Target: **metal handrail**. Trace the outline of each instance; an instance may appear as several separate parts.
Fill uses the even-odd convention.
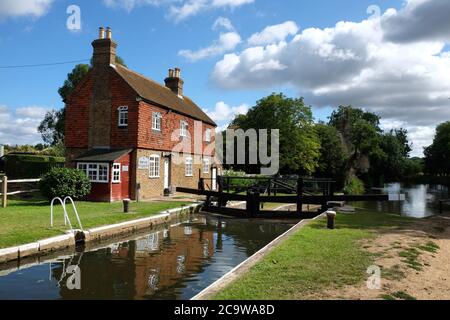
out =
[[[53,215],[54,209],[53,211],[54,206],[54,202],[58,200],[60,203],[63,209],[64,213],[64,225],[68,225],[67,224],[68,221],[69,225],[70,228],[72,232],[73,230],[72,225],[69,218],[66,210],[65,203],[61,198],[57,197],[53,199],[52,198],[50,212],[51,213],[50,222],[51,227],[53,227],[53,223],[54,219],[53,220]]]
[[[83,230],[83,229],[79,215],[77,210],[75,204],[74,200],[69,196],[68,196],[64,198],[64,206],[66,205],[66,201],[69,200],[70,200],[71,203],[77,219],[77,221],[81,230]]]
[[[66,196],[63,201],[61,198],[57,197],[53,199],[52,198],[50,212],[51,213],[50,222],[51,227],[53,227],[53,221],[54,221],[53,217],[54,207],[54,203],[55,201],[59,201],[63,209],[64,215],[64,225],[70,224],[69,225],[70,229],[73,234],[75,230],[73,228],[68,215],[66,205],[66,203],[69,199],[71,203],[76,216],[78,224],[79,224],[80,230],[84,230],[83,229],[81,222],[74,200],[69,196]]]

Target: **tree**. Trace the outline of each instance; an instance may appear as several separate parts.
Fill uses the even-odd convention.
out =
[[[284,173],[312,174],[318,165],[320,147],[320,143],[315,131],[314,126],[311,108],[304,104],[303,98],[295,99],[289,98],[281,94],[273,94],[258,101],[256,105],[248,111],[247,115],[241,115],[235,118],[230,127],[243,129],[244,131],[250,129],[266,129],[271,130],[276,129],[280,129],[280,171]],[[242,167],[237,169],[247,169]]]
[[[318,163],[318,167],[316,171],[315,176],[322,178],[333,178],[340,188],[344,181],[345,176],[344,171],[347,156],[343,148],[341,139],[339,133],[335,127],[322,123],[320,123],[315,126],[316,133],[320,141],[320,155]]]
[[[341,106],[331,114],[329,124],[337,129],[341,135],[344,149],[349,155],[347,159],[345,172],[346,176],[345,180],[346,184],[359,174],[366,174],[370,167],[370,156],[382,156],[382,151],[379,146],[381,130],[379,126],[380,122],[380,118],[376,114],[364,111],[360,109],[349,106]]]
[[[44,142],[53,146],[62,145],[64,144],[65,114],[65,107],[59,110],[54,110],[47,112],[44,118],[38,127],[38,131],[41,135]],[[89,71],[92,65],[92,58],[91,61],[91,66],[86,64],[77,64],[74,68],[67,76],[67,78],[64,82],[63,86],[58,89],[58,92],[63,102],[66,103],[69,96]],[[116,55],[116,63],[121,65],[126,66],[124,60],[120,57]]]
[[[57,111],[55,110],[48,111],[45,115],[44,119],[41,122],[38,128],[38,132],[40,132],[42,137],[43,141],[47,144],[54,146],[64,141],[64,118],[65,108]]]
[[[377,182],[380,184],[384,182],[384,180],[391,181],[400,181],[405,175],[409,165],[408,160],[409,154],[411,151],[411,145],[408,141],[407,130],[403,129],[396,129],[380,135],[380,145],[381,152],[371,155],[370,162],[371,162],[370,175],[372,177],[372,181]]]
[[[432,175],[440,176],[444,176],[446,177],[450,176],[450,121],[440,124],[436,129],[436,133],[432,145],[424,149],[425,159],[425,166],[426,172]]]

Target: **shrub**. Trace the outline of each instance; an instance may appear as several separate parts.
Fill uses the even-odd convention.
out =
[[[365,192],[365,188],[364,184],[361,180],[356,177],[353,177],[346,185],[344,189],[344,193],[346,194],[357,195],[363,194]]]
[[[91,189],[91,183],[85,173],[79,170],[66,168],[54,168],[42,177],[39,185],[42,195],[50,200],[56,197],[65,198],[63,197],[69,196],[76,200],[89,194]]]

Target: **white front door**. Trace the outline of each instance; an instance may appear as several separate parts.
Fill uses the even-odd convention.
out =
[[[170,185],[169,178],[170,173],[169,170],[170,166],[169,163],[169,159],[166,158],[164,161],[164,189],[168,189]]]
[[[215,168],[212,168],[212,189],[213,191],[217,190],[217,168],[213,167]]]

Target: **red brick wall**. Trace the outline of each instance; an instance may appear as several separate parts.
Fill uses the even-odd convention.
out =
[[[157,107],[145,102],[136,102],[137,95],[121,77],[116,73],[110,70],[110,78],[111,104],[112,111],[111,116],[111,148],[140,148],[165,151],[171,151],[180,141],[171,141],[171,136],[174,131],[180,129],[180,121],[183,120],[188,123],[188,128],[191,138],[194,134],[194,119],[184,116],[168,110]],[[92,101],[93,80],[90,72],[73,94],[67,104],[66,113],[66,148],[88,148],[89,126],[89,111]],[[118,113],[117,109],[121,106],[128,106],[128,127],[124,128],[119,128],[118,123]],[[161,132],[152,130],[152,116],[153,112],[159,112],[163,115]],[[210,125],[203,123],[203,137],[207,128],[212,129],[212,143],[214,143],[214,127]],[[203,148],[207,147],[207,143],[202,138]],[[191,149],[194,154],[194,143],[192,138]],[[93,134],[102,135],[101,131]]]
[[[166,151],[172,151],[175,146],[180,143],[181,140],[171,141],[173,131],[180,129],[180,121],[186,121],[188,124],[188,130],[191,137],[191,143],[190,150],[194,153],[203,154],[200,152],[195,152],[194,147],[194,126],[195,120],[186,116],[152,105],[146,102],[140,102],[139,111],[138,148]],[[162,125],[161,132],[152,130],[152,120],[153,112],[158,112],[162,114]],[[214,126],[202,122],[202,151],[210,143],[204,142],[204,137],[206,129],[211,129],[211,143],[214,143]]]
[[[139,104],[136,100],[137,95],[121,77],[114,72],[111,72],[110,84],[111,84],[112,115],[111,124],[112,125],[111,132],[111,148],[124,149],[133,148],[137,147],[138,118]],[[118,123],[118,113],[117,109],[121,106],[128,106],[128,127],[124,128],[119,128]]]
[[[66,105],[65,137],[65,144],[67,148],[88,148],[88,142],[89,114],[89,109],[91,104],[93,83],[92,78],[92,74],[88,72],[88,74],[81,84],[78,86],[69,99]]]

